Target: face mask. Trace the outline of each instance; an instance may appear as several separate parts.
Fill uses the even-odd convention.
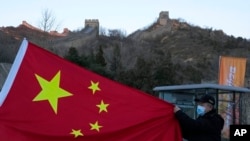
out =
[[[201,116],[205,114],[205,107],[203,106],[198,105],[196,110],[198,115]]]

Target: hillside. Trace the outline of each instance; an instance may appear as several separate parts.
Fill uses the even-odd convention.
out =
[[[1,71],[0,76],[0,91],[2,87],[7,76],[7,74],[8,74],[11,67],[11,64],[5,63],[0,63],[0,73]]]
[[[154,86],[192,83],[217,82],[218,72],[218,61],[220,55],[228,56],[243,57],[249,58],[249,54],[250,42],[242,37],[235,37],[226,35],[222,30],[214,30],[210,28],[205,29],[197,26],[192,25],[177,19],[172,19],[159,17],[157,21],[145,29],[136,31],[126,37],[120,36],[121,33],[115,34],[108,34],[97,35],[95,30],[86,27],[79,31],[69,32],[68,36],[57,36],[32,29],[22,24],[17,27],[4,27],[0,28],[0,63],[12,63],[22,40],[25,37],[30,41],[40,46],[44,47],[48,50],[78,64],[110,78],[151,93]],[[246,81],[250,78],[249,62],[247,62]]]

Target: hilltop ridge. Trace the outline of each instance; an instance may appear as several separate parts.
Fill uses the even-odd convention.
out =
[[[110,78],[143,90],[150,92],[154,86],[159,85],[182,84],[194,83],[217,82],[219,56],[223,55],[226,56],[243,57],[250,58],[249,53],[250,43],[247,39],[240,37],[228,36],[221,30],[214,30],[211,28],[203,28],[192,25],[180,19],[170,19],[168,11],[161,11],[156,22],[145,28],[137,31],[125,37],[119,30],[113,30],[109,33],[101,34],[98,20],[86,20],[83,28],[77,31],[66,31],[60,34],[65,36],[58,36],[54,34],[43,32],[26,23],[22,24],[17,27],[4,27],[0,28],[0,62],[8,63],[12,63],[22,40],[25,36],[30,41],[62,57],[69,56],[72,48],[76,49],[76,53],[78,64],[97,72]],[[98,55],[103,57],[105,65],[101,66],[96,59]],[[246,77],[246,82],[250,77],[250,71],[247,66]],[[246,65],[249,66],[249,61]],[[100,49],[102,53],[100,55]]]

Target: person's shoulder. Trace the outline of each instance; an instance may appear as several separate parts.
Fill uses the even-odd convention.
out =
[[[219,114],[217,113],[215,114],[218,119],[224,122],[224,120],[222,116]]]
[[[217,119],[223,121],[224,121],[224,120],[221,115],[216,112],[216,110],[212,110],[208,115],[208,117]]]
[[[223,117],[219,114],[215,112],[215,114],[214,112],[211,116],[211,120],[212,120],[217,123],[219,124],[220,123],[222,125],[224,125],[224,121]]]
[[[216,119],[216,122],[220,129],[221,131],[223,128],[224,124],[224,120],[222,116],[216,113],[216,117],[215,115]]]

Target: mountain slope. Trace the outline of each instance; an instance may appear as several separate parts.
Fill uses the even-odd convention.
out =
[[[121,82],[146,91],[150,92],[155,85],[165,85],[189,83],[216,82],[218,75],[218,62],[221,55],[227,56],[244,57],[249,58],[249,54],[250,42],[242,37],[235,37],[226,35],[222,30],[214,30],[210,28],[205,29],[174,19],[169,19],[167,25],[162,25],[157,21],[147,28],[143,30],[139,30],[126,37],[101,35],[97,36],[95,31],[86,33],[87,29],[83,29],[79,31],[71,32],[65,37],[56,36],[34,30],[22,25],[18,27],[8,27],[0,29],[0,62],[5,62],[12,63],[15,55],[24,36],[30,41],[35,43],[63,57],[69,55],[70,49],[75,48],[77,52],[77,58],[81,60],[78,64],[93,70]],[[97,54],[102,55],[106,64],[101,66],[96,58]],[[246,79],[249,80],[250,72],[247,66]],[[102,54],[99,54],[101,49]],[[249,61],[246,65],[249,66]]]

